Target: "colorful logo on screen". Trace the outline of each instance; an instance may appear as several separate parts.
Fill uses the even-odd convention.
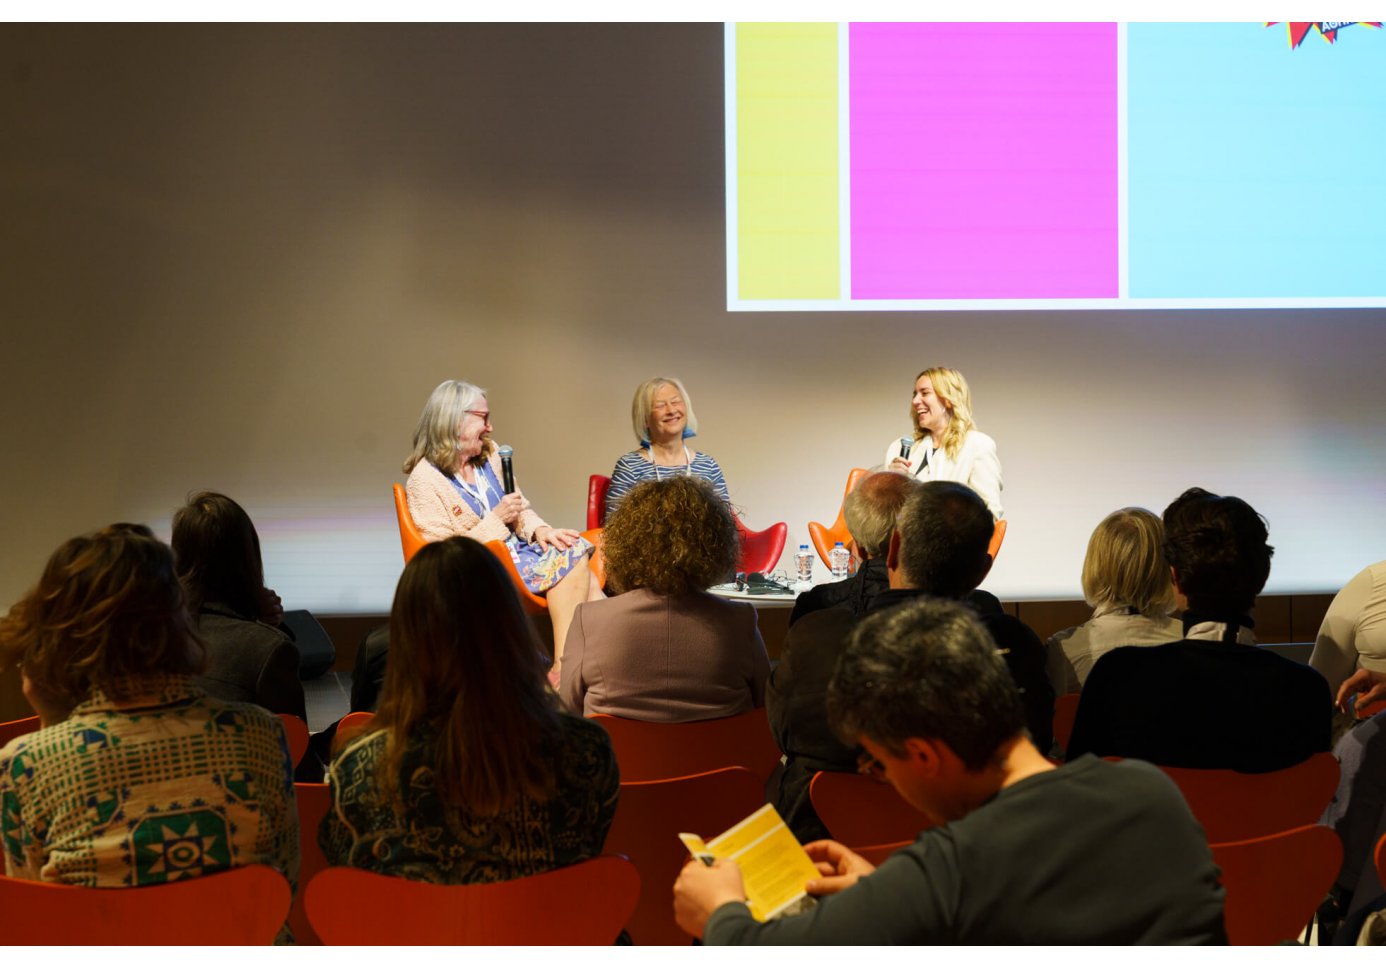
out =
[[[1380,28],[1383,22],[1286,22],[1291,50],[1297,48],[1311,32],[1316,32],[1327,42],[1331,44],[1336,42],[1338,32],[1346,27],[1357,26]],[[1280,22],[1267,22],[1265,26],[1275,26]]]

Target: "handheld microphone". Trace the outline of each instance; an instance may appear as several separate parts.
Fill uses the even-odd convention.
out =
[[[900,438],[901,446],[900,458],[908,460],[910,455],[913,441],[911,437],[904,437]]]
[[[513,464],[513,448],[508,445],[501,445],[498,449],[502,467],[503,477],[503,487],[506,494],[515,492],[515,486]]]

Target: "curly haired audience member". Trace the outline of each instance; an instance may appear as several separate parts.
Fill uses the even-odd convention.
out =
[[[207,652],[207,662],[195,684],[216,698],[254,703],[274,713],[289,713],[307,721],[304,694],[299,678],[299,654],[290,636],[278,627],[283,614],[278,595],[265,587],[258,534],[249,516],[233,499],[218,493],[206,491],[195,494],[173,516],[171,543],[190,609]]]
[[[1174,641],[1182,636],[1181,622],[1171,617],[1176,601],[1169,570],[1162,553],[1163,529],[1160,519],[1145,508],[1129,507],[1111,513],[1101,521],[1090,537],[1080,579],[1086,602],[1095,610],[1086,623],[1056,633],[1047,642],[1047,670],[1057,695],[1079,692],[1097,658],[1117,647],[1132,645],[1154,645]]]
[[[425,545],[406,566],[393,599],[385,683],[370,731],[347,745],[328,768],[334,804],[318,831],[319,842],[329,863],[430,882],[459,884],[508,880],[572,864],[600,854],[615,811],[620,779],[609,739],[600,725],[564,713],[547,680],[548,658],[500,562],[476,540],[456,537]]]
[[[683,722],[732,716],[763,705],[769,662],[752,605],[726,601],[705,591],[729,575],[737,560],[738,538],[732,513],[706,480],[682,476],[645,482],[633,488],[607,522],[603,542],[609,584],[621,594],[609,599],[584,603],[575,612],[564,653],[560,691],[572,710],[588,715],[604,713],[648,721]]]
[[[242,865],[268,864],[294,880],[299,866],[298,827],[289,757],[281,723],[259,706],[212,699],[191,684],[204,656],[185,605],[171,550],[142,525],[118,524],[63,543],[50,559],[36,587],[0,621],[0,656],[21,668],[25,694],[38,713],[44,728],[12,740],[0,753],[0,837],[7,876],[80,886],[110,888],[155,885]]]

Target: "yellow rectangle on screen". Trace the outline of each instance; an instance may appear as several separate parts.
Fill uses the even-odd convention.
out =
[[[839,291],[838,25],[769,23],[736,25],[736,87],[738,294],[741,299],[837,299]]]

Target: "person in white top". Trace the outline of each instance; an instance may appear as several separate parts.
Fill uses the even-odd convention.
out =
[[[1046,669],[1057,696],[1080,691],[1095,662],[1105,653],[1122,646],[1158,645],[1183,638],[1182,623],[1170,616],[1177,603],[1169,569],[1162,554],[1164,531],[1160,518],[1144,508],[1128,507],[1111,513],[1099,523],[1089,540],[1082,571],[1081,583],[1086,602],[1095,609],[1089,622],[1058,632],[1047,641]]]
[[[1386,673],[1386,560],[1366,567],[1343,587],[1330,605],[1317,636],[1309,664],[1323,674],[1334,693],[1358,668]]]
[[[957,370],[946,367],[932,367],[921,372],[915,381],[910,413],[914,428],[912,441],[909,437],[896,439],[887,449],[885,463],[887,469],[902,472],[923,480],[943,480],[964,483],[980,495],[996,519],[1003,517],[1001,468],[994,439],[976,429],[973,421],[970,391],[963,375]],[[908,457],[904,455],[908,443]]]

